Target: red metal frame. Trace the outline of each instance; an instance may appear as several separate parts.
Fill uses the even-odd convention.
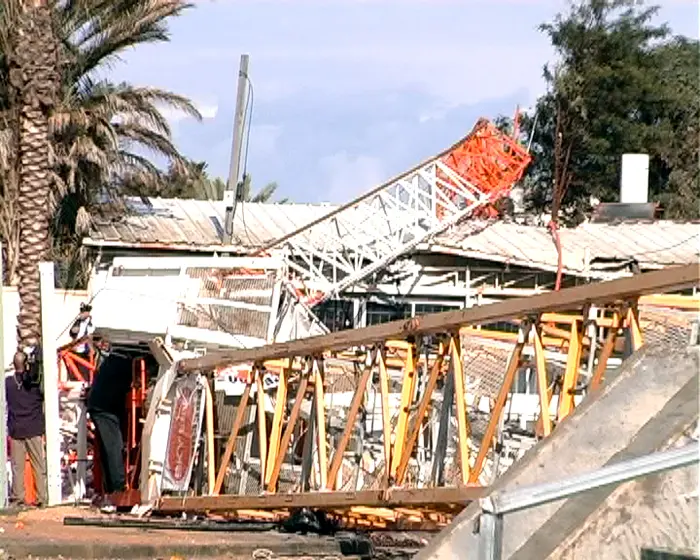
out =
[[[74,341],[59,348],[58,350],[59,370],[62,363],[67,373],[67,377],[69,381],[87,383],[88,386],[92,385],[96,368],[96,355],[92,339],[89,336],[81,339]],[[74,348],[79,345],[86,343],[89,350],[88,361],[74,352]],[[80,365],[89,370],[89,378],[85,379],[80,369]]]
[[[140,467],[142,420],[146,414],[145,406],[147,385],[146,364],[144,358],[137,358],[132,361],[132,382],[131,389],[127,397],[127,422],[125,453],[125,467],[128,490],[134,490],[137,484]]]
[[[502,132],[492,123],[485,119],[480,119],[469,136],[460,144],[443,157],[443,162],[465,179],[478,187],[481,192],[488,193],[491,204],[506,194],[522,176],[532,158],[525,147],[521,146],[516,139]],[[495,216],[495,209],[491,205],[475,210],[474,216]],[[450,178],[439,172],[440,179],[450,183]],[[444,194],[451,198],[455,196],[453,192],[445,189]]]

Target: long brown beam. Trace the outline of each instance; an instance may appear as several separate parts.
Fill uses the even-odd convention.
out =
[[[310,492],[253,496],[230,495],[185,497],[181,498],[173,497],[161,498],[156,509],[162,512],[223,512],[241,510],[269,510],[295,508],[311,508],[340,509],[358,506],[375,507],[387,507],[416,506],[436,504],[465,504],[488,495],[489,490],[485,487],[470,487],[437,488],[379,490],[362,490],[354,492]]]
[[[191,371],[241,363],[256,362],[294,356],[306,356],[356,346],[368,345],[394,338],[399,338],[414,334],[429,334],[454,330],[464,326],[495,322],[499,320],[543,313],[570,310],[590,303],[600,305],[617,301],[633,299],[644,295],[674,291],[694,286],[700,283],[700,264],[678,266],[625,278],[579,286],[562,290],[460,310],[426,315],[406,321],[395,321],[359,329],[344,331],[249,349],[211,353],[198,358],[183,360],[180,364],[181,371]]]

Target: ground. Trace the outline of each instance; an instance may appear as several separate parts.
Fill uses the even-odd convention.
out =
[[[99,517],[98,512],[85,508],[60,507],[0,515],[0,559],[35,558],[142,558],[175,560],[181,558],[247,558],[272,559],[284,556],[301,556],[321,558],[340,558],[342,554],[338,539],[328,537],[308,536],[286,534],[275,531],[261,532],[212,532],[67,526],[63,524],[64,517]]]

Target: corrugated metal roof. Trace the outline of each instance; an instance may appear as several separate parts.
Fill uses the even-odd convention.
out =
[[[226,250],[241,252],[251,251],[306,225],[337,208],[333,205],[245,203],[238,208],[234,223],[235,240],[231,247],[223,243],[225,204],[221,201],[205,201],[152,198],[145,202],[137,198],[128,200],[129,214],[115,218],[95,218],[90,238],[85,240],[85,245],[200,251],[208,252]],[[585,223],[576,228],[560,230],[565,273],[584,274],[588,270],[605,271],[614,262],[627,262],[634,259],[645,269],[697,262],[700,255],[700,224],[696,222],[653,221],[655,222]],[[551,236],[546,227],[521,224],[511,221],[466,221],[437,236],[421,248],[437,252],[459,254],[469,257],[546,270],[557,270],[557,253]],[[313,233],[315,242],[322,244],[329,238],[323,235],[323,227],[315,227]],[[368,219],[357,208],[353,220]]]
[[[128,214],[114,218],[110,217],[95,218],[89,239],[85,240],[85,245],[159,248],[209,251],[224,248],[225,203],[221,201],[207,201],[151,198],[144,201],[139,198],[129,198],[127,202]],[[246,203],[239,206],[234,219],[234,245],[226,248],[233,250],[250,250],[260,247],[321,217],[335,208],[336,206],[303,204],[274,204]]]
[[[655,221],[651,222],[627,222],[600,224],[584,223],[575,228],[559,230],[564,271],[574,274],[584,274],[588,265],[591,270],[605,270],[615,263],[637,261],[642,269],[646,269],[697,262],[700,255],[700,223],[690,222]],[[448,251],[471,257],[548,270],[557,270],[557,252],[548,228],[503,221],[470,221],[461,224],[438,236],[427,247],[436,252]]]

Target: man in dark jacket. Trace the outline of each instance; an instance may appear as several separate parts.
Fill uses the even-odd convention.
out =
[[[89,393],[87,403],[87,410],[96,428],[100,442],[100,450],[101,464],[104,475],[105,493],[110,494],[124,491],[126,487],[126,477],[123,454],[123,438],[121,428],[121,420],[125,412],[127,395],[131,387],[131,362],[128,357],[118,355],[113,352],[104,351],[102,360]]]
[[[39,375],[32,375],[25,352],[17,351],[13,357],[14,374],[5,378],[7,410],[7,426],[10,439],[10,450],[13,478],[11,501],[22,505],[25,501],[25,488],[24,483],[26,454],[28,454],[36,485],[37,498],[39,505],[47,504],[46,465],[43,437],[45,430],[45,423],[43,405],[43,394],[38,379]]]

